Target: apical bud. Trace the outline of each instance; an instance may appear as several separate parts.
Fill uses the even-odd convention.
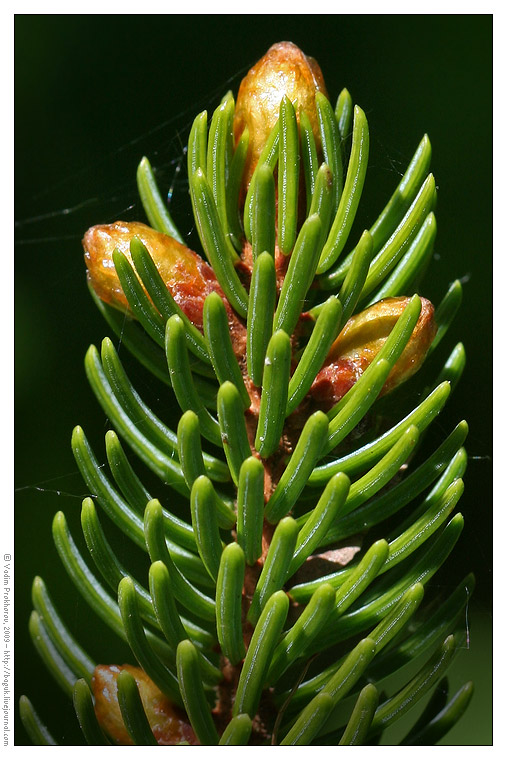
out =
[[[350,318],[330,349],[325,365],[318,374],[310,391],[311,397],[327,410],[338,402],[355,383],[380,351],[405,307],[409,301],[408,297],[385,298]],[[408,343],[390,373],[382,390],[382,395],[392,390],[413,375],[420,368],[437,330],[434,318],[434,306],[426,299],[421,297],[421,313]]]
[[[117,679],[120,672],[125,669],[135,678],[146,715],[153,733],[159,745],[163,746],[176,745],[186,741],[192,746],[198,744],[195,735],[184,714],[172,704],[140,668],[129,665],[113,666],[98,665],[95,669],[92,681],[92,686],[95,703],[95,713],[102,728],[117,745],[124,746],[133,744],[123,722],[117,695]]]
[[[305,111],[310,121],[316,140],[320,145],[318,122],[315,101],[315,92],[320,91],[326,94],[324,79],[318,63],[312,58],[308,57],[295,45],[289,42],[281,42],[272,46],[267,52],[250,70],[241,83],[237,97],[234,121],[234,135],[237,142],[246,126],[249,130],[249,150],[245,175],[247,186],[265,143],[279,116],[279,107],[285,94],[297,108]]]

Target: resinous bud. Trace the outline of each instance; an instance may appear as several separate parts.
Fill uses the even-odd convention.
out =
[[[310,391],[311,397],[326,409],[336,404],[355,383],[379,353],[410,299],[406,297],[393,297],[381,300],[350,318],[331,347],[324,366],[317,375]],[[437,328],[434,318],[434,307],[430,301],[421,297],[421,312],[410,338],[401,355],[393,367],[382,390],[381,396],[392,390],[413,375],[421,366],[436,333]]]
[[[134,745],[125,727],[118,702],[117,687],[118,676],[122,670],[126,670],[135,678],[148,722],[158,744],[162,746],[177,745],[184,742],[194,746],[198,744],[196,737],[184,713],[172,704],[151,680],[142,669],[129,665],[99,665],[95,668],[92,680],[92,687],[95,703],[95,713],[102,728],[116,745],[123,746]]]
[[[83,240],[84,253],[88,278],[95,292],[104,302],[123,310],[128,309],[128,303],[121,286],[113,261],[113,253],[116,248],[123,253],[132,265],[130,243],[133,237],[137,237],[148,250],[167,288],[180,308],[195,325],[202,329],[202,311],[205,298],[213,290],[222,293],[213,271],[209,265],[195,253],[171,237],[155,230],[141,223],[118,221],[112,224],[94,226],[87,231]]]
[[[290,42],[281,42],[270,47],[266,54],[252,67],[241,83],[237,96],[234,120],[234,135],[237,143],[245,127],[248,127],[250,140],[245,175],[247,186],[267,139],[279,116],[280,102],[286,95],[296,108],[304,110],[309,118],[316,141],[320,144],[318,120],[315,102],[315,93],[320,91],[327,95],[323,76],[317,61],[305,55],[297,46]]]

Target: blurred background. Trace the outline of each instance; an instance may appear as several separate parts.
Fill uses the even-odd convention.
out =
[[[32,576],[43,575],[58,609],[65,608],[69,627],[104,662],[118,662],[119,652],[103,646],[101,622],[91,620],[63,572],[50,535],[54,513],[63,509],[74,535],[78,536],[81,499],[87,494],[69,448],[72,428],[81,423],[102,460],[107,423],[87,384],[82,363],[86,348],[111,333],[88,297],[80,240],[91,224],[145,218],[136,194],[135,174],[141,156],[149,156],[163,192],[173,188],[172,215],[181,230],[193,232],[187,193],[184,149],[193,117],[204,108],[212,111],[229,88],[235,93],[245,72],[276,41],[291,40],[320,62],[332,103],[344,85],[368,116],[371,140],[369,170],[361,208],[361,230],[371,225],[397,184],[425,131],[433,145],[432,167],[438,186],[438,233],[433,263],[421,292],[438,303],[452,280],[461,278],[465,290],[461,314],[446,340],[445,357],[458,340],[464,341],[468,359],[466,372],[435,427],[442,438],[464,417],[471,426],[466,448],[470,457],[460,509],[465,514],[465,530],[450,561],[431,583],[445,587],[472,570],[478,582],[468,610],[469,641],[449,672],[454,689],[472,678],[477,689],[467,716],[441,743],[484,746],[491,743],[492,285],[492,17],[488,15],[214,15],[210,16],[162,15],[27,15],[15,17],[15,181],[16,497],[15,501],[16,617],[16,692],[28,694],[60,743],[82,743],[73,710],[38,659],[27,634]],[[131,374],[144,398],[170,410],[170,395],[133,369]],[[21,725],[17,725],[16,743],[29,743]]]

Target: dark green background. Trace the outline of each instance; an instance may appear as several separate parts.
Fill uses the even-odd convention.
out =
[[[86,288],[80,240],[88,225],[121,219],[144,219],[135,188],[135,169],[142,155],[149,155],[164,189],[176,178],[173,214],[182,231],[192,229],[183,174],[177,175],[192,118],[199,110],[214,108],[228,88],[236,92],[243,75],[274,41],[290,39],[320,62],[332,101],[345,85],[369,117],[371,140],[370,163],[362,211],[364,228],[370,225],[397,183],[424,132],[429,134],[433,147],[433,168],[439,190],[437,216],[439,228],[434,260],[422,292],[438,301],[453,278],[464,278],[464,303],[458,324],[452,328],[447,347],[463,339],[469,356],[466,372],[437,427],[443,437],[464,416],[469,422],[467,486],[460,507],[466,518],[465,531],[451,560],[433,581],[444,586],[472,568],[478,581],[469,612],[470,649],[461,653],[450,674],[455,687],[473,677],[477,690],[467,718],[447,736],[447,744],[489,744],[491,740],[491,590],[492,176],[492,17],[487,15],[159,16],[73,16],[17,16],[15,26],[16,229],[15,284],[16,330],[16,692],[29,694],[60,742],[80,741],[73,712],[37,659],[26,632],[32,576],[42,574],[58,606],[67,608],[69,628],[87,643],[92,656],[116,662],[119,654],[102,647],[102,627],[88,616],[61,569],[51,538],[51,521],[56,510],[63,510],[77,535],[81,500],[86,493],[68,445],[73,425],[81,423],[102,457],[106,421],[86,384],[82,357],[91,342],[97,344],[109,331],[93,307]],[[163,406],[171,402],[141,374],[139,391]],[[24,731],[19,727],[17,743],[27,743]]]

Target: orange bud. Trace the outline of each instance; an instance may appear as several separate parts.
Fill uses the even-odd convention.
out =
[[[326,94],[324,79],[318,63],[312,58],[306,56],[297,46],[290,42],[283,42],[273,45],[248,73],[241,83],[237,97],[234,121],[234,135],[237,142],[246,126],[249,130],[249,150],[245,172],[247,186],[268,136],[278,119],[280,102],[285,94],[300,109],[306,110],[316,139],[320,145],[318,122],[315,101],[315,92],[320,91]]]
[[[325,365],[318,374],[310,391],[312,398],[328,408],[336,404],[355,383],[380,351],[401,314],[409,301],[408,296],[383,299],[350,318],[330,349]],[[415,373],[422,364],[436,332],[437,327],[434,318],[434,306],[426,299],[421,297],[421,313],[407,345],[391,371],[382,390],[382,395],[392,390]]]
[[[119,221],[109,225],[98,225],[89,229],[84,236],[83,243],[89,280],[97,295],[105,302],[123,310],[129,307],[112,260],[113,251],[118,248],[132,264],[130,253],[130,242],[133,237],[138,237],[148,250],[166,286],[181,309],[196,326],[202,327],[202,309],[205,298],[213,290],[222,293],[211,267],[195,253],[174,239],[141,223],[135,222],[124,223]]]
[[[152,731],[159,745],[163,746],[176,745],[184,741],[192,745],[198,745],[196,737],[183,712],[173,705],[140,668],[129,665],[118,666],[114,665],[109,666],[99,665],[95,669],[92,681],[92,688],[95,701],[95,713],[101,726],[115,744],[123,746],[133,744],[123,722],[117,696],[117,679],[121,670],[126,670],[135,678],[143,705]]]

